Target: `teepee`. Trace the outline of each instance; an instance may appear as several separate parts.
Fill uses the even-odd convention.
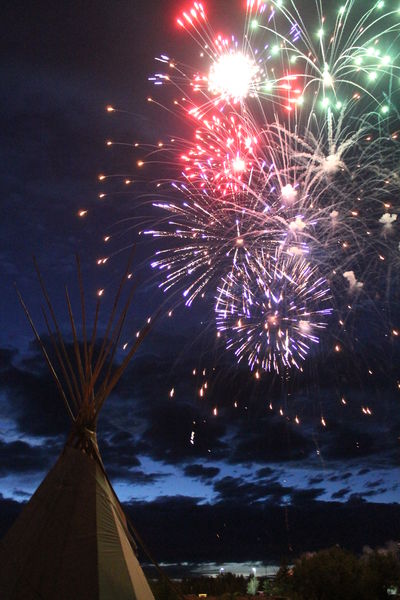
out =
[[[50,300],[38,269],[38,274],[47,307],[45,319],[52,352],[47,350],[20,295],[20,300],[35,334],[72,422],[72,427],[65,446],[56,463],[22,511],[19,517],[0,543],[0,600],[155,600],[136,556],[136,548],[130,526],[107,476],[100,456],[96,438],[96,424],[100,410],[133,356],[149,328],[147,324],[120,365],[114,366],[114,360],[133,293],[122,303],[123,289],[129,276],[130,262],[117,291],[111,313],[101,340],[96,340],[99,318],[100,299],[97,303],[92,333],[87,335],[86,311],[79,259],[78,268],[82,322],[82,343],[79,338],[67,289],[66,300],[72,335],[72,352],[64,341]]]

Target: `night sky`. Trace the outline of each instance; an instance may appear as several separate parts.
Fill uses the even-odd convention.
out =
[[[400,414],[395,351],[391,350],[390,367],[380,371],[377,348],[363,345],[362,356],[340,362],[328,351],[292,383],[268,376],[259,381],[218,347],[209,317],[213,305],[206,300],[190,310],[176,303],[172,318],[160,318],[102,412],[98,428],[100,449],[108,474],[122,502],[157,559],[168,562],[219,563],[292,559],[301,552],[337,543],[359,550],[366,544],[377,546],[400,537],[398,459]],[[87,2],[6,2],[3,6],[3,33],[1,37],[1,195],[0,246],[1,266],[0,357],[0,533],[4,532],[57,458],[68,430],[68,419],[16,297],[16,283],[36,320],[40,323],[41,296],[31,257],[35,254],[68,340],[63,287],[67,283],[73,297],[77,292],[74,256],[77,251],[82,259],[86,291],[93,307],[97,289],[104,289],[104,320],[113,290],[123,272],[129,245],[137,244],[135,276],[139,284],[128,329],[127,340],[166,299],[157,286],[156,274],[148,267],[153,249],[134,230],[146,184],[138,183],[122,193],[110,186],[104,199],[97,197],[104,190],[98,180],[99,173],[122,173],[134,179],[144,178],[135,165],[141,153],[127,146],[107,148],[106,139],[157,144],[167,134],[185,135],[184,124],[146,102],[154,87],[146,79],[156,68],[153,58],[163,52],[191,59],[188,40],[173,24],[179,4],[156,1]],[[111,252],[116,255],[100,268],[95,260],[107,254],[102,238],[116,233]],[[211,18],[220,24],[231,2],[210,3]],[[358,366],[369,361],[377,366],[371,379]],[[104,108],[109,104],[128,112],[109,115]],[[202,399],[197,392],[206,380],[209,388]],[[83,219],[78,216],[80,209],[89,211]],[[293,415],[300,415],[300,425],[294,424]],[[361,412],[367,404],[373,415]]]

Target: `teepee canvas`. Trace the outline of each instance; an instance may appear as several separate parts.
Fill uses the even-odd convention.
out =
[[[96,342],[99,314],[99,300],[96,309],[91,339],[87,337],[85,301],[78,263],[81,298],[82,328],[83,343],[79,343],[78,336],[68,292],[66,297],[73,342],[72,356],[64,341],[50,301],[39,273],[39,277],[49,313],[46,319],[52,351],[50,355],[38,333],[21,298],[23,305],[72,422],[71,432],[58,460],[22,511],[20,516],[0,543],[0,600],[155,600],[136,556],[136,547],[126,518],[116,495],[108,479],[100,456],[96,438],[96,423],[101,408],[134,354],[147,331],[148,327],[144,329],[120,365],[114,368],[115,357],[132,295],[119,307],[129,267],[122,280],[101,342]]]

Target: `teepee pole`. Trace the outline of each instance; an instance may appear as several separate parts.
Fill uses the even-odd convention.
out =
[[[133,296],[135,292],[136,286],[134,286],[130,293],[128,298],[117,322],[113,330],[104,360],[100,366],[101,371],[102,370],[106,359],[108,359],[108,367],[105,375],[103,379],[104,385],[104,389],[106,388],[110,379],[112,372],[114,359],[117,351],[123,328],[129,308],[131,304]],[[100,394],[99,399],[100,399],[99,410],[103,403],[102,399]]]
[[[104,352],[107,356],[106,344],[109,342],[109,337],[118,307],[121,295],[126,283],[132,263],[135,250],[134,246],[129,256],[127,266],[124,274],[122,277],[116,293],[114,298],[113,307],[107,324],[106,329],[101,347],[99,354],[98,363],[100,364],[105,364],[100,362],[101,357],[102,359]]]
[[[79,411],[79,406],[69,375],[67,371],[57,343],[53,332],[50,326],[47,315],[43,307],[41,307],[42,312],[45,323],[53,349],[55,353],[63,376],[67,386],[70,397],[74,405],[77,414]]]
[[[91,397],[92,404],[95,406],[95,389],[94,391],[95,383],[92,365],[95,345],[98,321],[100,309],[100,299],[99,297],[96,303],[95,315],[93,325],[92,334],[89,346],[88,353],[88,367],[90,370],[90,376],[88,388],[88,397]]]
[[[28,310],[18,289],[17,290],[17,294],[21,305],[29,322],[33,332],[40,346],[45,359],[48,366],[62,398],[66,407],[68,413],[70,417],[73,422],[76,420],[69,403],[64,391],[61,383],[59,379],[49,356],[38,332],[35,326]]]
[[[33,261],[40,285],[50,313],[57,335],[58,341],[66,364],[67,364],[74,387],[78,403],[82,401],[79,388],[73,367],[72,366],[68,353],[65,347],[64,341],[56,318],[55,313],[45,286],[38,266],[35,257],[33,257]]]
[[[88,346],[87,337],[86,318],[85,297],[82,276],[80,260],[78,254],[76,254],[76,259],[78,279],[80,295],[81,306],[82,326],[83,343],[84,351],[84,356],[85,378],[88,378],[89,374],[89,370],[90,364],[89,365]]]
[[[85,387],[85,378],[81,356],[76,328],[73,313],[69,295],[67,287],[65,291],[67,306],[68,313],[70,321],[72,334],[73,338],[73,344],[76,362],[81,385],[81,393],[82,403],[84,403]]]
[[[118,382],[128,365],[133,356],[136,352],[143,340],[149,332],[153,324],[148,323],[142,331],[136,341],[127,355],[120,365],[116,369],[112,375],[110,379],[104,392],[103,398],[101,400],[100,407],[104,404],[105,400],[110,393]],[[157,318],[159,313],[157,313],[153,320]]]

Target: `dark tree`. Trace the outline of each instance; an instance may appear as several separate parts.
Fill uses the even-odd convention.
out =
[[[360,558],[349,552],[337,547],[315,553],[302,556],[295,564],[292,570],[281,574],[281,578],[287,583],[290,597],[294,600],[336,600],[340,598],[348,600],[384,600],[390,597],[387,590],[391,587],[400,587],[400,563],[394,554],[387,553],[373,552]]]
[[[353,554],[338,547],[321,551],[315,554],[302,556],[295,564],[291,577],[292,598],[296,600],[335,600],[342,598],[348,600],[360,600],[361,597],[359,593],[361,573],[361,569],[358,559]]]
[[[361,558],[362,582],[363,589],[362,598],[365,600],[384,600],[389,597],[387,591],[389,587],[395,587],[400,589],[400,564],[397,558],[392,553],[386,553],[374,552]]]

